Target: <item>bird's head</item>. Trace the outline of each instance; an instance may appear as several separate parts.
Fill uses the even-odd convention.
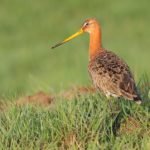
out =
[[[90,34],[96,30],[94,29],[99,29],[99,24],[97,20],[92,18],[90,19],[85,20],[80,30],[74,34],[67,38],[63,41],[55,45],[56,46],[51,47],[52,49],[57,47],[67,42],[80,35],[84,33],[84,32],[88,32]]]
[[[94,32],[96,28],[99,28],[99,24],[97,20],[93,18],[85,20],[81,28],[83,31],[83,32],[87,32],[90,33]]]

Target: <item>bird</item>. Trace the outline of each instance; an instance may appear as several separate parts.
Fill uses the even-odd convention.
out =
[[[90,19],[86,19],[82,25],[81,29],[77,32],[64,40],[51,47],[53,49],[69,41],[82,34],[86,32],[89,33],[90,38],[89,45],[89,58],[88,71],[95,87],[100,93],[102,93],[109,99],[112,97],[119,98],[123,97],[125,99],[133,101],[137,103],[137,104],[141,104],[142,103],[142,99],[140,93],[137,88],[134,78],[129,67],[125,61],[121,58],[116,55],[115,53],[104,48],[103,49],[102,42],[102,35],[101,26],[98,20],[94,18],[88,18]]]

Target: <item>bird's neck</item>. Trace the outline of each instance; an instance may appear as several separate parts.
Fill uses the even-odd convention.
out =
[[[96,27],[94,31],[90,33],[90,38],[89,53],[89,59],[91,60],[98,52],[102,51],[102,46],[101,35],[101,31],[99,27],[97,27],[97,29]]]

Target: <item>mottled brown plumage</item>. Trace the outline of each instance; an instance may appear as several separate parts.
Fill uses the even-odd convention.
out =
[[[112,52],[103,49],[93,57],[92,58],[89,63],[88,69],[92,79],[93,83],[97,89],[98,89],[102,92],[108,97],[112,96],[115,97],[123,97],[127,99],[136,101],[137,103],[141,103],[141,99],[136,87],[133,77],[128,66],[125,62]]]
[[[112,96],[115,97],[123,97],[129,100],[133,100],[139,104],[141,103],[141,99],[140,95],[137,90],[134,79],[127,64],[115,54],[112,52],[105,50],[102,46],[101,30],[100,25],[97,20],[92,18],[93,19],[87,19],[84,23],[82,27],[79,31],[68,38],[52,47],[53,48],[54,48],[61,45],[62,44],[67,42],[79,35],[85,32],[88,32],[90,36],[89,55],[89,64],[88,69],[93,82],[93,83],[97,89],[103,93],[108,97]]]

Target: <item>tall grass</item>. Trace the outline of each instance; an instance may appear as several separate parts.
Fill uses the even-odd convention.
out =
[[[39,108],[31,107],[30,105],[22,107],[15,107],[15,106],[8,111],[1,114],[0,131],[1,137],[1,141],[0,143],[1,149],[66,149],[87,149],[91,150],[102,149],[110,149],[114,150],[127,149],[148,149],[150,145],[150,125],[149,120],[150,116],[149,107],[145,106],[140,106],[134,103],[123,100],[112,100],[111,103],[112,109],[110,109],[110,105],[108,105],[108,100],[102,96],[98,95],[88,95],[70,101],[62,100],[57,100],[55,107],[51,108]]]

